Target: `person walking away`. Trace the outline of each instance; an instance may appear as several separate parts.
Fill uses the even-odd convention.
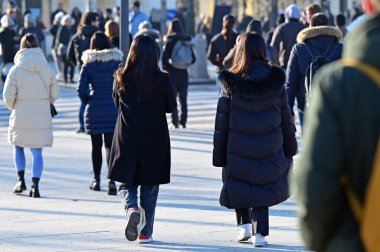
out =
[[[303,151],[292,178],[292,187],[298,207],[298,211],[302,235],[307,247],[314,251],[372,251],[366,249],[359,233],[362,223],[357,221],[354,216],[354,211],[351,207],[345,195],[346,191],[342,183],[342,175],[350,181],[352,191],[360,198],[359,208],[365,202],[366,206],[375,202],[367,200],[367,193],[373,176],[375,164],[375,154],[379,147],[378,143],[380,132],[380,113],[376,108],[380,108],[380,77],[374,77],[380,75],[380,51],[378,50],[380,38],[380,0],[367,0],[362,2],[367,4],[367,8],[372,8],[376,10],[373,16],[362,23],[347,35],[347,41],[344,48],[342,61],[335,62],[318,72],[314,80],[311,101],[305,120],[305,130],[303,144]],[[370,235],[379,235],[377,231]],[[375,223],[378,218],[372,218]],[[375,240],[379,246],[379,239]]]
[[[321,67],[323,63],[321,60],[326,64],[341,58],[343,45],[338,42],[341,40],[342,36],[341,32],[335,27],[328,26],[328,19],[326,15],[321,13],[317,13],[311,17],[310,27],[303,30],[297,36],[297,43],[292,49],[287,70],[287,75],[286,82],[289,105],[291,109],[293,117],[294,119],[294,111],[293,111],[295,99],[297,98],[298,113],[301,126],[303,126],[303,116],[306,104],[307,96],[307,89],[308,83],[311,83],[310,76],[311,64]]]
[[[68,46],[72,37],[72,25],[74,25],[74,20],[70,15],[66,15],[62,18],[61,23],[61,25],[58,30],[57,35],[56,47],[57,55],[64,64],[63,71],[64,82],[68,84],[68,73],[70,70],[70,83],[74,83],[74,64],[70,61],[68,60],[67,55]]]
[[[348,31],[347,32],[346,23],[346,17],[342,14],[338,14],[335,18],[335,26],[341,31],[343,36],[342,35],[342,40],[344,39]]]
[[[26,14],[24,17],[24,27],[20,29],[19,34],[21,38],[28,33],[31,33],[35,35],[38,40],[40,46],[42,46],[42,43],[44,43],[45,37],[41,29],[37,28],[36,25],[35,19],[33,18],[32,14]]]
[[[267,43],[266,42],[266,47],[267,55],[269,62],[274,65],[279,66],[279,61],[278,54],[274,48],[272,47]],[[233,64],[235,53],[236,55],[237,44],[240,38],[240,36],[239,36],[235,45],[230,51],[223,61],[223,64],[227,70],[228,69],[231,68]],[[252,20],[248,25],[246,29],[246,33],[252,32],[262,36],[262,29],[261,22],[257,20]]]
[[[57,55],[57,49],[58,45],[56,45],[58,31],[61,26],[61,21],[62,19],[65,14],[62,12],[58,12],[54,17],[53,25],[51,27],[49,31],[53,36],[51,52],[51,54],[53,58],[55,69],[58,74],[56,79],[60,79],[62,74],[63,68],[63,62],[61,58]]]
[[[50,105],[55,102],[59,95],[59,88],[56,82],[55,76],[52,72],[44,55],[43,51],[39,47],[37,38],[32,34],[27,34],[21,39],[20,48],[15,57],[15,66],[12,67],[6,79],[3,94],[5,104],[12,112],[10,116],[8,132],[8,142],[14,145],[14,161],[18,177],[18,181],[13,190],[14,193],[21,193],[27,190],[24,177],[26,163],[25,159],[24,148],[30,148],[32,153],[32,183],[29,197],[40,198],[39,183],[43,169],[43,158],[42,151],[44,147],[51,147],[53,143],[53,138],[52,117],[50,109]]]
[[[82,14],[78,7],[75,7],[72,9],[71,16],[75,21],[74,25],[72,27],[72,31],[74,35],[77,32],[80,22],[82,18]]]
[[[217,34],[212,38],[208,48],[207,57],[214,66],[215,64],[218,68],[218,72],[216,76],[216,81],[218,78],[219,72],[225,69],[223,65],[223,59],[227,56],[229,52],[235,45],[238,34],[234,31],[234,27],[236,20],[232,15],[225,15],[223,18],[222,31],[218,34]],[[220,89],[218,83],[216,83],[217,89],[219,94],[221,90]]]
[[[4,15],[1,19],[0,41],[1,45],[2,53],[2,60],[3,62],[1,70],[1,78],[4,83],[11,67],[13,66],[14,58],[16,54],[17,49],[15,47],[16,44],[18,44],[19,38],[15,30],[15,22],[13,18],[7,15]]]
[[[282,12],[281,14],[279,14],[276,21],[276,25],[267,33],[265,39],[268,44],[272,44],[271,43],[273,36],[274,32],[277,27],[278,26],[284,23],[285,23],[285,16]]]
[[[307,27],[299,21],[300,15],[299,7],[295,3],[286,8],[285,13],[286,22],[283,24],[278,26],[275,31],[271,42],[271,46],[279,53],[279,57],[280,65],[283,69],[286,69],[292,48],[296,43],[296,39],[299,32]]]
[[[158,44],[160,41],[160,32],[152,27],[151,23],[147,21],[143,21],[145,22],[140,23],[139,27],[139,31],[136,35],[136,36],[140,35],[145,34],[152,37]]]
[[[82,58],[83,64],[79,79],[78,92],[80,99],[86,106],[84,117],[85,123],[85,132],[91,136],[92,151],[91,153],[94,176],[94,179],[90,186],[90,190],[100,191],[100,180],[102,161],[102,145],[105,145],[107,160],[107,164],[109,164],[109,160],[111,145],[117,117],[117,108],[114,104],[112,96],[113,82],[113,75],[121,62],[124,54],[116,48],[111,49],[111,45],[106,35],[100,32],[95,32],[91,39],[90,49],[83,52]],[[117,191],[115,182],[110,180],[108,184],[108,195],[116,195]]]
[[[119,42],[119,25],[115,21],[109,20],[108,20],[105,25],[105,34],[109,39],[113,48],[117,48],[120,49]]]
[[[94,12],[89,12],[84,14],[81,20],[80,26],[77,33],[73,36],[68,46],[67,53],[67,59],[77,66],[79,73],[83,63],[81,59],[82,55],[84,51],[90,48],[90,41],[92,36],[95,32],[99,30],[99,21],[98,14]],[[79,110],[79,128],[75,131],[78,133],[85,133],[84,122],[84,114],[85,104],[81,103]]]
[[[131,11],[129,15],[129,31],[133,37],[137,34],[139,25],[144,21],[149,21],[149,19],[145,13],[141,11],[140,10],[140,2],[138,1],[134,1],[131,7]]]
[[[162,63],[163,69],[167,71],[172,79],[176,96],[178,95],[181,108],[180,120],[178,114],[178,109],[173,110],[172,115],[172,128],[179,128],[179,126],[186,128],[188,107],[187,105],[188,83],[189,80],[187,68],[195,62],[195,56],[191,46],[191,38],[183,33],[183,29],[179,20],[177,19],[173,19],[169,26],[168,30],[162,58]],[[183,50],[188,48],[182,56],[181,50]],[[184,64],[184,67],[183,67],[179,64]]]
[[[110,156],[110,168],[109,179],[121,182],[119,193],[128,218],[125,233],[126,237],[130,242],[138,239],[138,243],[149,243],[153,241],[152,235],[156,205],[160,184],[166,184],[170,182],[170,176],[171,156],[169,132],[165,113],[171,113],[176,107],[176,101],[171,80],[168,74],[161,71],[158,65],[158,56],[157,46],[152,38],[146,35],[139,35],[133,40],[125,66],[117,71],[113,95],[115,103],[119,110]],[[140,200],[138,204],[137,194],[138,186],[140,190]],[[138,224],[140,220],[140,214],[144,224],[138,228]]]
[[[218,103],[215,124],[213,158],[213,165],[217,167],[223,167],[222,174],[223,186],[220,197],[220,204],[230,209],[235,209],[237,222],[240,228],[240,233],[237,239],[240,242],[250,239],[252,234],[252,242],[255,247],[267,246],[265,236],[269,235],[269,223],[268,208],[286,200],[289,196],[287,178],[292,162],[292,157],[297,153],[297,142],[295,136],[295,127],[291,119],[291,114],[284,85],[285,81],[285,75],[282,69],[268,64],[267,59],[265,41],[260,35],[253,33],[242,34],[238,46],[232,69],[222,71],[218,79],[222,90]]]
[[[311,19],[314,14],[321,13],[321,6],[319,4],[313,3],[306,7],[306,11],[305,20],[306,21],[305,26],[308,27],[310,26],[311,20]]]

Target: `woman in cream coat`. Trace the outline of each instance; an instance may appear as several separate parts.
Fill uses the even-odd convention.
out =
[[[3,95],[6,106],[12,111],[9,122],[8,141],[14,145],[14,159],[19,180],[13,190],[14,193],[20,193],[27,189],[24,181],[25,163],[24,147],[31,148],[33,158],[32,167],[32,184],[29,197],[40,197],[38,185],[42,172],[43,166],[42,147],[51,147],[53,143],[52,120],[52,116],[50,110],[50,103],[52,103],[59,97],[59,89],[54,75],[50,69],[43,52],[38,46],[38,41],[35,36],[29,33],[21,39],[20,48],[14,59],[15,66],[11,68],[4,85]]]

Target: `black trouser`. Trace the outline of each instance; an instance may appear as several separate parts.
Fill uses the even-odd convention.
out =
[[[108,166],[110,154],[111,144],[112,146],[113,133],[107,133],[105,134],[101,134],[91,135],[92,149],[92,161],[93,167],[94,177],[96,180],[100,180],[100,176],[102,163],[102,149],[103,141],[102,136],[104,136],[104,143],[106,151],[107,165]]]
[[[181,113],[180,118],[179,120],[178,113],[178,109],[173,110],[172,115],[172,122],[175,126],[176,125],[180,124],[185,126],[187,121],[187,114],[188,110],[187,105],[188,83],[188,74],[187,70],[183,70],[172,68],[174,67],[169,67],[168,70],[170,76],[173,82],[173,87],[175,92],[176,98],[177,96],[179,97],[179,101],[181,108]]]
[[[253,235],[259,233],[264,236],[270,235],[269,234],[269,211],[268,213],[269,208],[267,207],[257,207],[252,208],[245,208],[235,209],[237,221],[238,226],[239,225],[248,224],[252,223],[252,233]]]
[[[74,69],[75,67],[73,63],[72,65],[72,62],[67,59],[66,55],[62,55],[62,60],[64,64],[64,78],[65,82],[67,82],[67,78],[69,67],[70,69],[70,79],[72,82],[74,74]]]

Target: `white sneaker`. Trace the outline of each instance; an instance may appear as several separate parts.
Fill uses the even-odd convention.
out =
[[[243,242],[246,241],[250,239],[252,235],[251,234],[251,225],[249,224],[244,224],[239,226],[240,230],[240,232],[237,238],[238,243],[239,242]]]
[[[139,235],[138,238],[138,243],[140,244],[149,243],[153,242],[153,240],[152,236],[145,236]]]
[[[268,242],[266,241],[264,236],[263,236],[259,233],[258,233],[252,236],[252,242],[254,247],[264,247],[268,245]]]

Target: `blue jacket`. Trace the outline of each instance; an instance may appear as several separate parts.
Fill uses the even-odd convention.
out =
[[[291,116],[284,85],[285,79],[283,70],[277,67],[271,67],[263,63],[258,63],[249,70],[247,74],[241,75],[234,74],[226,70],[222,71],[219,78],[222,90],[218,103],[215,124],[213,159],[213,166],[223,167],[223,186],[220,198],[220,204],[228,208],[269,207],[286,200],[289,196],[287,178],[292,159],[297,151],[297,144],[295,136],[295,127],[291,120]]]
[[[84,64],[81,70],[78,88],[78,93],[80,98],[86,105],[84,117],[85,121],[85,127],[86,133],[92,135],[96,134],[113,133],[115,127],[117,116],[117,110],[112,97],[113,83],[114,79],[113,75],[121,61],[124,53],[117,49],[106,49],[101,51],[91,50],[86,50],[81,57]]]
[[[310,27],[303,30],[298,34],[297,41],[298,43],[294,45],[291,52],[288,64],[286,78],[286,82],[289,104],[290,108],[293,109],[295,97],[297,96],[298,108],[303,111],[305,107],[306,99],[305,78],[306,70],[312,61],[312,57],[308,51],[305,44],[313,48],[316,53],[322,55],[332,46],[336,49],[332,54],[331,60],[336,60],[341,58],[342,52],[342,46],[339,42],[342,36],[341,32],[337,28],[324,26],[318,27]]]

